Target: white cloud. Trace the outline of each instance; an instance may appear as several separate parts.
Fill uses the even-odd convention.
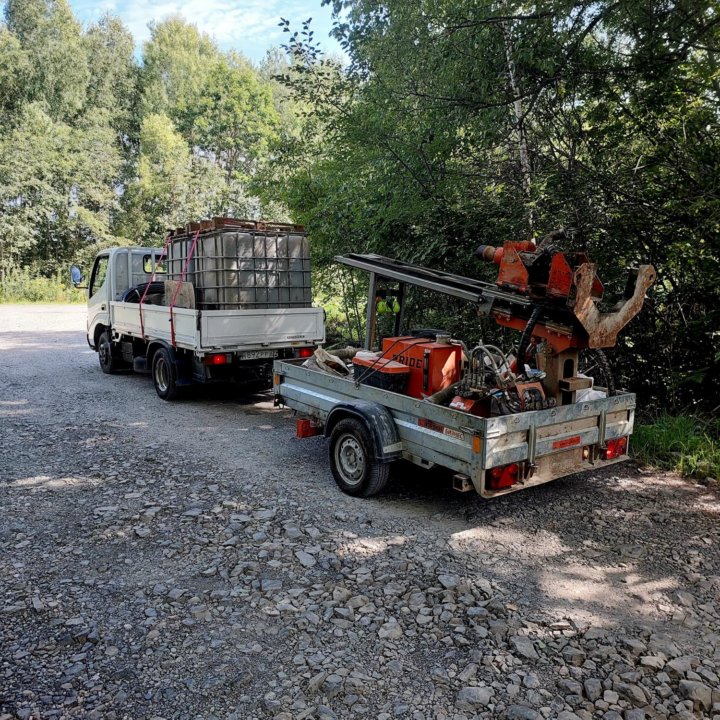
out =
[[[71,0],[71,7],[77,18],[85,24],[96,21],[106,13],[110,13],[117,14],[117,0]]]
[[[117,5],[115,10],[128,27],[139,45],[149,38],[148,22],[161,20],[173,14],[179,14],[212,37],[223,48],[232,47],[242,50],[245,43],[260,44],[265,48],[281,43],[283,34],[277,23],[282,15],[298,23],[308,16],[308,6],[316,2],[283,2],[275,0],[180,0],[173,2],[166,0],[126,0]],[[326,9],[320,7],[320,0],[316,0],[318,13]]]

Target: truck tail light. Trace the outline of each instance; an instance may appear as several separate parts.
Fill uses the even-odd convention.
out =
[[[305,347],[297,350],[295,355],[299,358],[307,358],[311,357],[314,353],[314,348],[310,347]]]
[[[487,475],[487,485],[490,490],[498,490],[510,487],[518,482],[519,474],[519,466],[516,462],[508,465],[497,467],[490,469]]]
[[[604,452],[604,459],[608,460],[620,457],[626,453],[628,445],[627,441],[627,437],[620,437],[612,440],[608,440]]]
[[[213,366],[229,364],[232,360],[232,355],[227,353],[222,353],[220,354],[209,354],[204,356],[204,364]]]

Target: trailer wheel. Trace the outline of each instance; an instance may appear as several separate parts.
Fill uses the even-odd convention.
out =
[[[97,343],[99,362],[102,371],[106,374],[115,374],[122,368],[122,361],[118,358],[116,353],[113,348],[108,330],[101,332]]]
[[[348,418],[339,421],[331,432],[329,452],[331,468],[335,481],[343,492],[353,496],[370,497],[380,492],[386,486],[390,469],[389,464],[380,462],[376,459],[372,440],[368,431],[363,423],[356,419]]]
[[[155,388],[158,395],[161,399],[169,401],[175,400],[179,396],[180,391],[177,385],[177,371],[176,366],[166,348],[159,348],[153,357],[152,366],[152,375]]]

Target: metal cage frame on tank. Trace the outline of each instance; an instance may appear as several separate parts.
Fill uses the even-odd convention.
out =
[[[168,279],[179,279],[186,262],[188,266],[186,280],[195,286],[197,308],[207,310],[277,308],[307,308],[312,306],[309,240],[302,226],[259,223],[252,221],[230,221],[224,219],[201,231],[194,254],[187,262],[192,243],[191,228],[177,231],[170,244],[168,254]]]

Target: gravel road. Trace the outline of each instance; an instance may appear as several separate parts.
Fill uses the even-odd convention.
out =
[[[296,440],[291,413],[274,409],[269,395],[243,399],[223,391],[201,392],[173,405],[157,399],[150,378],[134,375],[104,376],[84,340],[84,306],[0,306],[0,720],[15,718],[210,718],[467,720],[471,718],[550,719],[720,718],[720,494],[717,489],[626,464],[490,501],[451,492],[447,476],[399,465],[384,496],[358,501],[341,494],[331,478],[324,439]]]

